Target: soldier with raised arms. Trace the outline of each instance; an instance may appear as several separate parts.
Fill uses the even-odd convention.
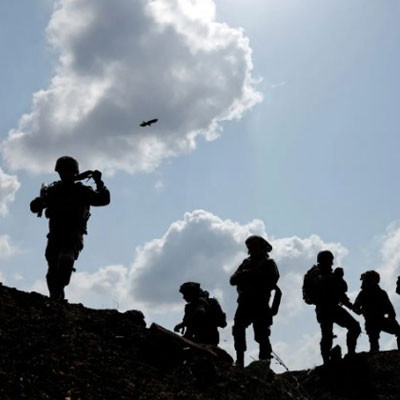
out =
[[[71,275],[74,270],[74,264],[83,248],[83,235],[87,234],[87,222],[90,216],[90,206],[104,206],[110,204],[110,194],[102,180],[100,171],[88,171],[79,175],[79,164],[73,157],[63,156],[56,161],[55,170],[60,175],[60,180],[55,182],[48,186],[43,186],[39,197],[35,198],[30,204],[30,210],[40,216],[45,209],[45,215],[49,220],[49,232],[47,236],[48,240],[45,255],[48,265],[48,271],[46,277],[50,298],[57,300],[63,300],[65,296],[64,289],[70,282]],[[93,178],[96,185],[96,189],[77,181],[85,178]]]

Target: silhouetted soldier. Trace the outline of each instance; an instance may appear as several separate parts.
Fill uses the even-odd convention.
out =
[[[348,354],[351,355],[355,353],[357,339],[361,332],[360,324],[341,306],[343,305],[350,309],[354,308],[347,295],[347,284],[343,278],[344,273],[342,268],[332,269],[334,257],[331,251],[326,250],[320,252],[317,257],[317,265],[311,268],[304,277],[303,292],[303,297],[307,304],[315,304],[317,320],[320,324],[322,337],[320,343],[321,353],[324,363],[329,362],[334,337],[333,332],[333,323],[338,324],[340,326],[348,329],[347,338],[347,344]]]
[[[65,156],[57,160],[55,170],[59,175],[61,180],[55,182],[48,186],[42,186],[40,197],[35,198],[30,205],[31,211],[41,216],[44,209],[45,215],[49,220],[49,227],[48,240],[45,255],[48,265],[48,271],[46,277],[50,298],[55,299],[65,299],[64,288],[69,284],[71,275],[74,270],[74,263],[83,247],[83,235],[87,233],[87,222],[90,216],[90,206],[102,206],[110,204],[110,194],[101,179],[101,171],[87,171],[84,176],[93,178],[96,184],[96,190],[75,180],[83,178],[78,176],[79,172],[78,162],[71,157]]]
[[[174,331],[183,333],[185,337],[195,342],[205,344],[218,345],[219,341],[219,336],[218,327],[224,327],[227,325],[226,320],[226,315],[222,310],[218,302],[215,298],[210,298],[208,292],[201,289],[200,284],[195,282],[186,282],[180,286],[180,290],[186,303],[184,317],[182,322],[174,327]]]
[[[380,280],[380,276],[378,272],[371,270],[362,274],[360,278],[362,282],[360,291],[354,303],[354,311],[364,316],[365,320],[365,328],[369,338],[371,352],[375,352],[379,351],[379,340],[380,332],[383,331],[397,336],[397,346],[400,351],[400,326],[396,320],[396,314],[393,306],[386,291],[380,288],[379,284]]]
[[[234,324],[232,330],[237,358],[236,365],[240,367],[244,367],[244,354],[246,350],[246,329],[249,325],[253,324],[255,342],[259,343],[259,360],[270,359],[272,350],[269,338],[273,315],[277,313],[279,304],[275,301],[274,310],[271,310],[269,303],[271,295],[271,291],[275,290],[276,299],[280,299],[281,293],[277,285],[279,277],[278,269],[273,259],[270,259],[268,254],[273,248],[266,240],[259,236],[251,236],[245,241],[248,251],[249,257],[244,260],[230,279],[230,284],[237,287],[238,295],[238,306],[234,318]]]
[[[396,284],[396,293],[400,295],[400,275],[397,279]]]

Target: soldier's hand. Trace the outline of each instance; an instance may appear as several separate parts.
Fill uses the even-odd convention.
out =
[[[98,170],[94,170],[92,174],[92,176],[94,180],[96,183],[100,181],[101,181],[102,175],[102,173]]]
[[[178,332],[183,333],[184,329],[184,325],[181,323],[179,324],[177,324],[174,328],[174,332]]]

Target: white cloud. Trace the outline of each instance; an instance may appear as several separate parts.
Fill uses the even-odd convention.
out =
[[[12,244],[9,236],[7,235],[0,235],[0,258],[5,258],[9,257],[13,255],[17,252],[17,247]]]
[[[20,184],[16,176],[6,174],[0,167],[0,216],[5,216],[8,212],[8,204],[14,200],[15,193],[20,188]]]
[[[108,171],[123,170],[130,172],[153,170],[166,158],[194,150],[198,135],[210,140],[220,133],[219,121],[239,118],[262,98],[251,75],[252,66],[250,45],[242,31],[216,21],[214,1],[207,0],[58,0],[47,29],[48,39],[59,56],[57,71],[48,88],[34,93],[32,112],[21,117],[18,127],[11,131],[2,145],[2,153],[9,166],[15,169],[28,169],[35,172],[47,172],[61,153],[73,155],[82,161],[85,167],[101,167]],[[139,128],[141,120],[158,117],[160,122],[150,127]]]
[[[85,303],[85,305],[93,307],[126,309],[131,308],[129,303],[126,303],[126,289],[128,269],[121,265],[115,265],[100,268],[96,273],[81,272],[77,272],[73,274],[70,286],[67,289],[67,297],[70,301],[80,303]]]
[[[400,222],[393,222],[388,228],[385,234],[381,240],[381,252],[382,262],[380,267],[378,270],[381,276],[381,280],[385,289],[391,294],[394,293],[396,284],[397,276],[400,275]]]

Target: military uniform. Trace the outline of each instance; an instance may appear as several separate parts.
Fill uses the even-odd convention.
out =
[[[40,213],[45,208],[45,214],[49,221],[49,232],[47,236],[48,240],[45,255],[48,265],[48,270],[46,278],[51,299],[64,299],[64,287],[69,285],[74,263],[83,247],[83,235],[87,233],[86,225],[90,214],[90,206],[103,206],[110,203],[110,193],[100,180],[96,190],[79,182],[69,182],[57,181],[44,190],[41,196],[34,199],[30,204],[30,208],[33,213]]]
[[[226,317],[221,308],[217,300],[209,297],[208,292],[202,290],[197,282],[187,282],[181,285],[180,291],[184,296],[186,302],[183,321],[175,327],[174,331],[184,330],[184,337],[198,343],[217,345],[219,344],[219,336],[218,327],[226,327]]]
[[[239,358],[247,350],[245,333],[246,329],[249,325],[253,324],[254,336],[255,340],[260,346],[259,359],[265,359],[270,358],[272,350],[269,338],[271,332],[270,328],[273,316],[269,304],[271,292],[276,286],[279,276],[278,269],[275,262],[266,255],[259,258],[250,257],[244,260],[230,279],[230,284],[237,287],[238,297],[237,301],[238,305],[234,318],[234,324],[232,330],[234,341],[234,346]]]
[[[379,351],[379,339],[381,331],[396,335],[397,337],[397,345],[400,350],[400,328],[399,324],[396,320],[396,314],[392,304],[387,293],[377,284],[362,288],[355,301],[354,306],[355,311],[363,315],[365,319],[365,327],[370,343],[370,351]]]
[[[208,305],[206,299],[199,297],[196,301],[186,304],[183,323],[186,327],[185,335],[183,336],[198,343],[218,345],[219,341],[219,333],[216,325],[209,320],[207,311]]]
[[[342,306],[342,304],[352,309],[350,301],[346,294],[347,290],[347,285],[343,278],[342,272],[338,273],[339,269],[335,271],[320,271],[317,283],[318,293],[316,304],[316,316],[321,329],[321,338],[320,345],[322,358],[326,363],[329,359],[333,341],[333,324],[336,324],[348,330],[346,341],[349,354],[354,354],[358,337],[361,332],[360,324]]]

